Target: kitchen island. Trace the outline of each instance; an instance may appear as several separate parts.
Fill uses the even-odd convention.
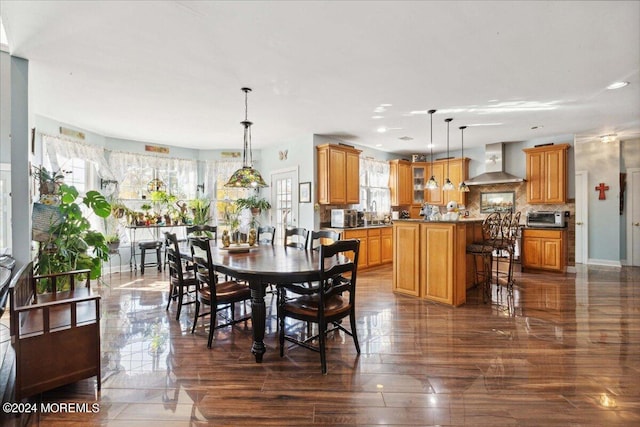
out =
[[[361,270],[387,264],[392,262],[393,249],[392,240],[392,229],[390,224],[380,224],[376,225],[361,226],[352,228],[323,227],[320,229],[332,230],[341,233],[342,239],[356,239],[361,240],[359,256],[358,269]]]
[[[457,221],[428,221],[412,219],[402,220],[394,220],[393,227],[393,292],[413,296],[458,307],[466,302],[466,289],[474,284],[473,257],[466,254],[466,245],[482,239],[482,219],[461,219]]]

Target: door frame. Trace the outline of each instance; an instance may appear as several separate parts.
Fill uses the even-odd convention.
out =
[[[626,220],[627,239],[626,264],[633,267],[634,255],[633,250],[634,246],[633,231],[633,222],[634,218],[640,218],[640,212],[633,212],[634,200],[634,192],[638,198],[637,193],[640,192],[640,168],[629,168],[626,170],[627,176],[627,191],[625,191],[626,198],[625,203],[627,207],[627,222]],[[638,177],[637,188],[634,184],[633,176],[636,173]]]
[[[299,196],[298,192],[299,174],[299,167],[297,166],[275,170],[270,172],[270,188],[271,186],[270,196],[272,204],[272,208],[270,211],[270,222],[272,225],[276,225],[275,211],[277,202],[274,196],[275,187],[274,184],[275,181],[274,176],[281,174],[286,174],[293,173],[294,179],[291,190],[292,194],[292,216],[294,219],[295,226],[298,226],[299,206]],[[284,231],[276,229],[276,236],[284,236]]]
[[[589,176],[588,171],[585,170],[575,171],[575,193],[576,199],[575,207],[576,211],[575,232],[575,249],[576,263],[581,263],[585,265],[589,264],[589,225],[588,218],[589,196]],[[578,224],[578,212],[580,215],[582,224]],[[579,241],[578,234],[579,230],[581,235]],[[579,187],[579,183],[583,184]]]

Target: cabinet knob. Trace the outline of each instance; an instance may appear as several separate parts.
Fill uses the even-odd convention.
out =
[[[632,224],[635,226],[640,226],[640,222],[636,222]]]
[[[576,222],[576,225],[583,225],[583,223],[581,222]]]

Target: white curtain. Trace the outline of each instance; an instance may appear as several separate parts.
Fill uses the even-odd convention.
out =
[[[44,150],[48,157],[54,171],[61,167],[65,159],[72,159],[74,158],[86,160],[94,164],[96,172],[100,178],[107,180],[113,180],[115,178],[104,156],[104,151],[103,147],[92,145],[77,141],[56,136],[43,135],[43,140]]]
[[[197,176],[197,171],[198,165],[196,160],[183,159],[117,151],[110,151],[109,164],[114,174],[118,177],[121,182],[129,180],[142,171],[151,169],[157,171],[169,171],[176,174],[177,188],[170,189],[175,195],[189,199],[194,199],[196,194]]]
[[[216,222],[220,218],[219,205],[226,199],[234,200],[246,191],[242,189],[226,188],[224,186],[233,173],[238,169],[242,167],[242,160],[216,160],[205,162],[204,174],[205,194],[212,202],[211,207],[211,214]]]
[[[361,198],[360,209],[370,211],[374,211],[380,213],[390,213],[391,209],[390,200],[389,178],[390,172],[389,162],[360,157],[360,176]]]

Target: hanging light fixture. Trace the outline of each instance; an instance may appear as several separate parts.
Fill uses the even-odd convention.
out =
[[[460,126],[459,128],[461,131],[461,156],[463,164],[464,164],[464,129],[468,128],[466,126]],[[469,192],[470,190],[463,178],[458,187],[459,192]]]
[[[225,187],[250,188],[266,187],[268,186],[258,171],[253,168],[251,140],[251,128],[252,122],[248,121],[247,117],[248,109],[248,102],[247,104],[248,93],[252,89],[245,87],[241,89],[245,94],[245,120],[241,122],[244,128],[244,138],[243,161],[243,165],[241,169],[236,170],[225,185]]]
[[[449,165],[450,161],[449,156],[449,132],[450,122],[454,119],[450,118],[448,118],[444,120],[447,124],[447,177],[443,186],[443,190],[446,191],[450,191],[455,189],[455,188],[449,177]]]
[[[431,176],[426,185],[426,188],[430,190],[437,189],[438,187],[438,183],[433,173],[433,124],[432,126],[433,115],[437,110],[429,110],[428,112],[430,116],[430,124],[431,122],[430,131],[430,148]]]

